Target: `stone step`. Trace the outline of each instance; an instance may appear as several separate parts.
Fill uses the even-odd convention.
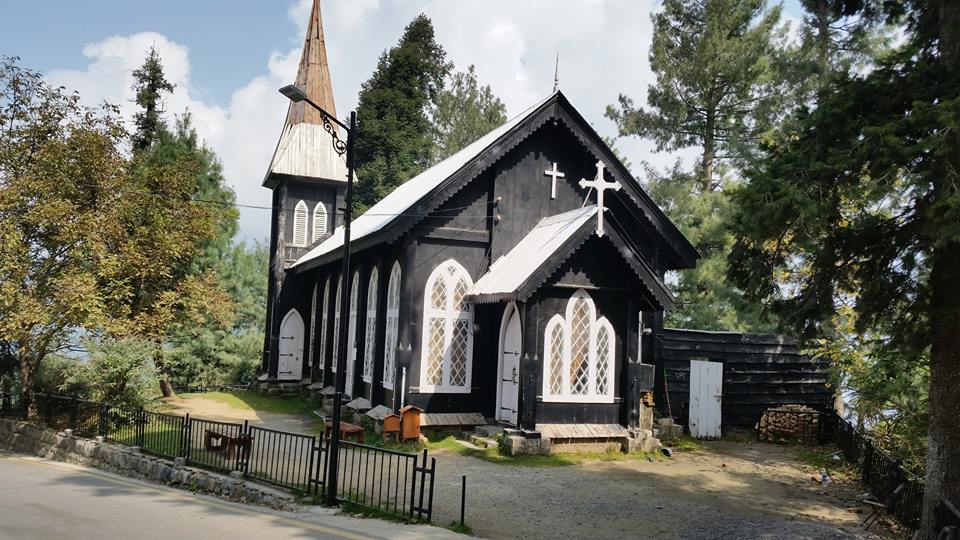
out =
[[[474,428],[476,433],[485,437],[493,437],[501,434],[504,432],[504,428],[500,426],[496,425],[483,425],[481,426],[477,426]]]
[[[494,439],[475,434],[471,434],[469,437],[469,441],[474,445],[481,448],[496,448],[498,445],[498,441],[494,440]]]

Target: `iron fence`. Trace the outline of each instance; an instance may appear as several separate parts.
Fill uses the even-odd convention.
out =
[[[945,499],[941,499],[938,505],[936,515],[936,529],[938,532],[937,540],[960,540],[960,511],[955,506]]]
[[[57,430],[71,429],[79,436],[93,437],[98,436],[123,445],[139,447],[142,451],[167,458],[184,458],[188,464],[222,472],[240,471],[250,479],[309,495],[321,494],[327,475],[327,441],[320,437],[280,431],[252,425],[209,420],[186,415],[180,416],[83,400],[65,396],[34,394],[40,422]],[[338,500],[412,520],[429,522],[432,517],[433,490],[436,461],[424,450],[422,454],[397,451],[341,440],[338,471],[339,479]],[[22,417],[25,413],[16,394],[0,391],[0,415]]]

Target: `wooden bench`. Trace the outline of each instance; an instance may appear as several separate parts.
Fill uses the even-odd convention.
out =
[[[223,453],[227,459],[231,459],[235,456],[237,451],[240,451],[241,461],[245,461],[250,452],[252,444],[253,437],[249,435],[244,435],[232,436],[217,432],[213,430],[207,429],[204,433],[204,450],[216,453]]]
[[[344,440],[352,436],[358,443],[363,444],[364,442],[364,428],[361,426],[341,421],[340,424],[340,438]],[[328,419],[325,423],[325,438],[329,438],[332,430],[332,421]]]

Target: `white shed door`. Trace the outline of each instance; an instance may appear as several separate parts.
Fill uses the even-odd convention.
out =
[[[296,309],[291,309],[284,318],[280,328],[277,377],[281,380],[297,380],[301,378],[304,341],[304,323]]]
[[[717,439],[721,436],[722,363],[695,360],[691,360],[690,364],[689,425],[690,432],[693,437],[703,439]]]
[[[519,367],[522,337],[520,319],[518,310],[514,307],[509,318],[504,324],[501,357],[500,362],[501,367],[500,374],[500,402],[498,406],[497,419],[512,425],[517,425],[517,416],[519,385]]]

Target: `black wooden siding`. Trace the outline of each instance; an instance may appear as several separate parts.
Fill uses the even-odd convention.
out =
[[[662,387],[665,375],[669,394],[669,403],[673,415],[683,426],[687,424],[689,405],[690,360],[709,360],[723,363],[722,428],[751,428],[757,423],[764,409],[784,404],[801,404],[824,410],[832,406],[833,394],[828,385],[828,362],[802,354],[796,341],[777,335],[703,331],[666,328],[654,338],[657,361],[656,385],[657,409],[665,417],[668,413],[668,404]]]

